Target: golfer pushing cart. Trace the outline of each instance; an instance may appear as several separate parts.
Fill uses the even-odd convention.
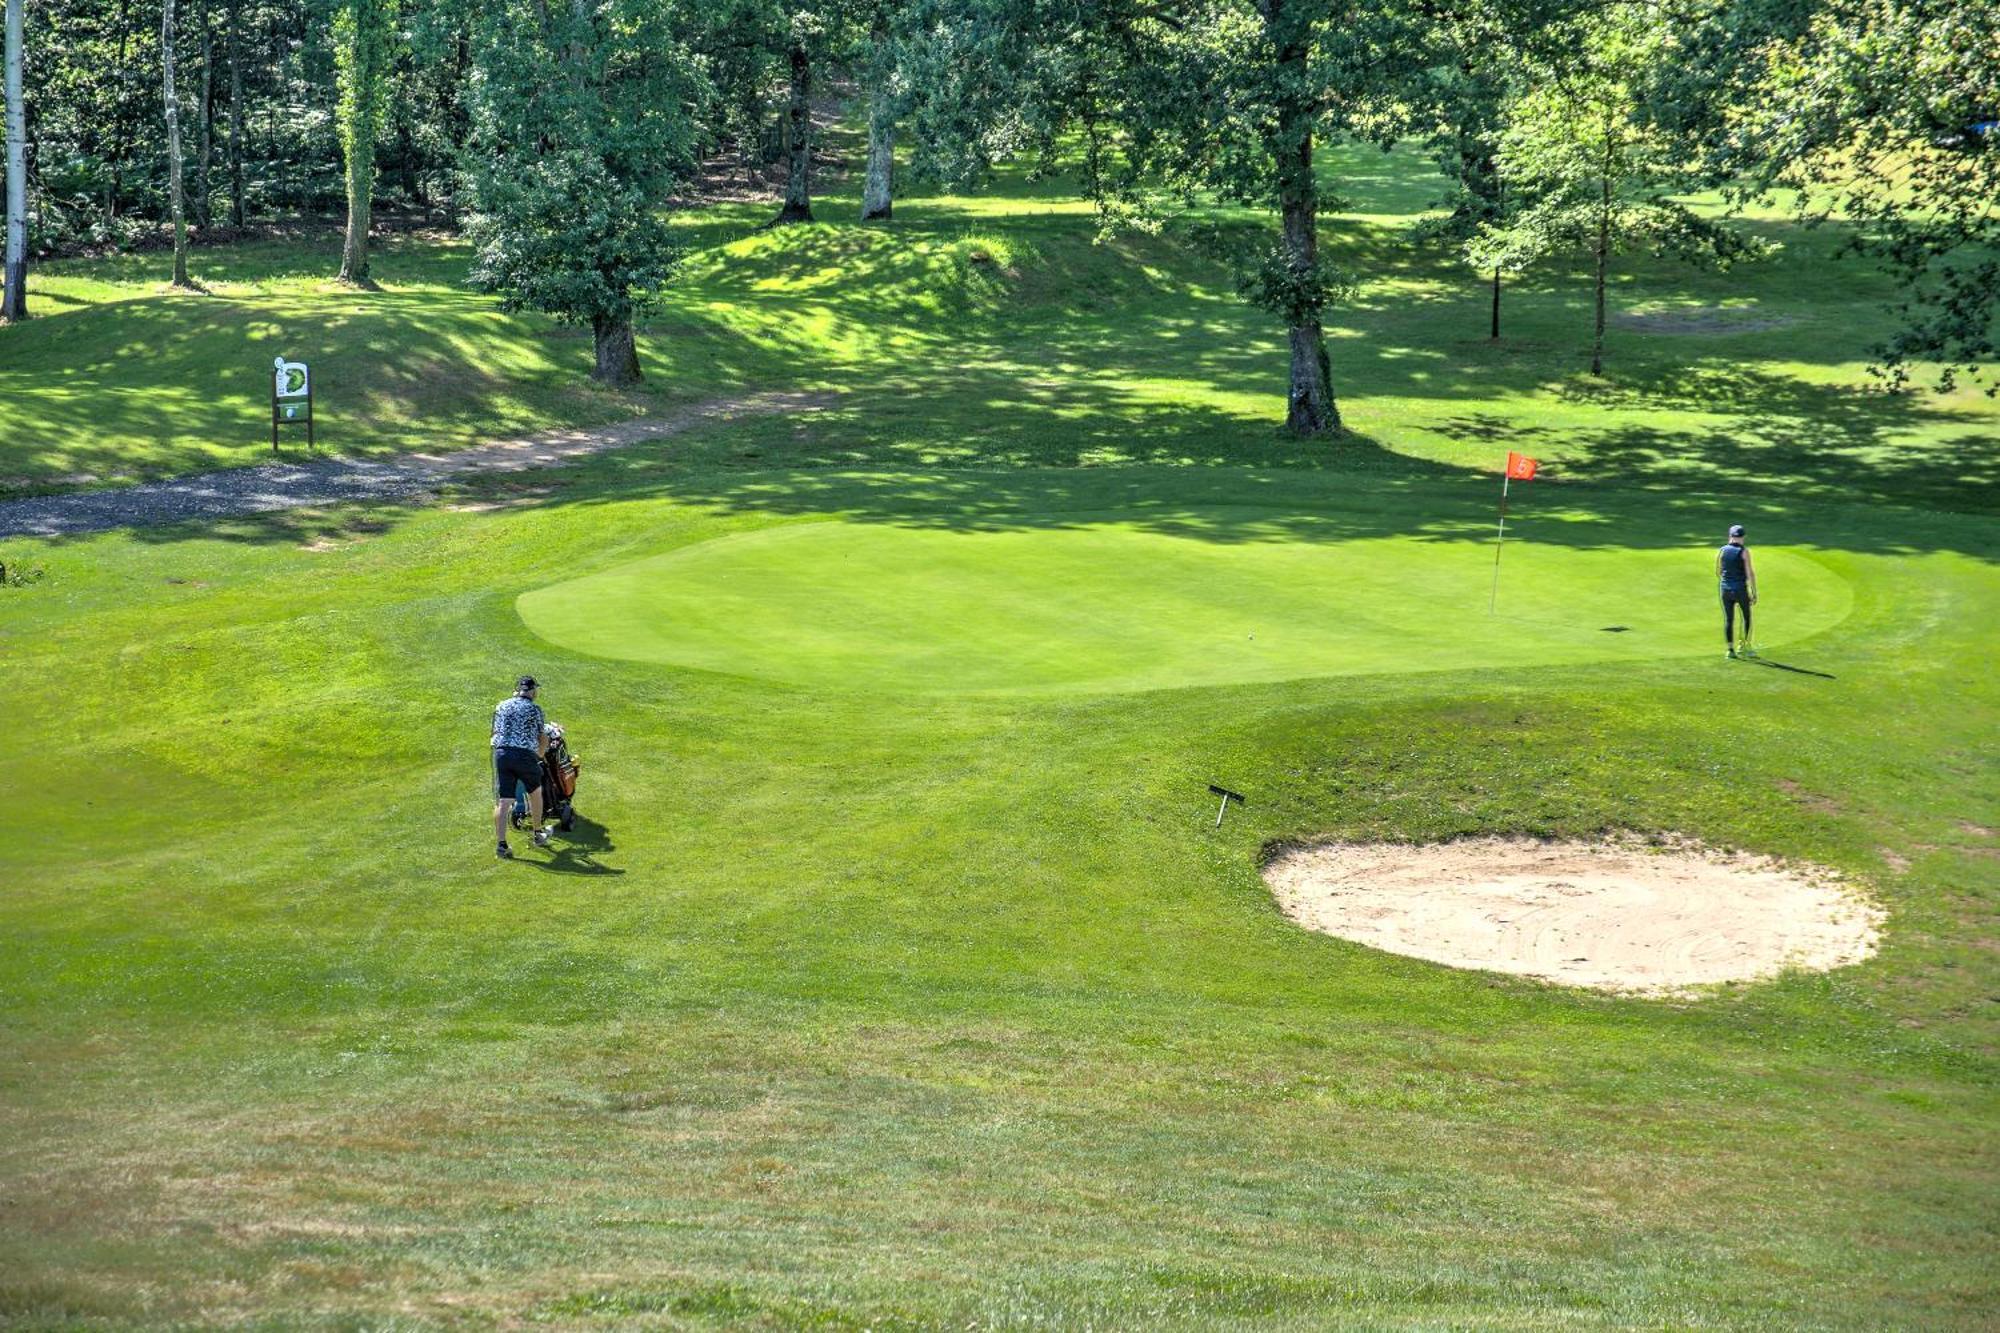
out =
[[[518,678],[515,693],[495,707],[491,736],[494,774],[496,856],[501,859],[513,858],[507,837],[509,826],[529,828],[535,846],[546,847],[551,833],[544,823],[545,812],[556,818],[564,831],[573,827],[571,802],[579,766],[568,752],[563,730],[549,723],[537,700],[539,685],[532,675]]]

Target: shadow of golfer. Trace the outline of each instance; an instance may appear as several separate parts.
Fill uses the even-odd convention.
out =
[[[1829,680],[1838,679],[1834,674],[1783,663],[1761,657],[1749,659],[1750,663],[1757,666]]]
[[[597,859],[599,854],[613,850],[614,846],[606,827],[578,813],[569,832],[554,831],[549,845],[550,859],[546,861],[524,858],[525,863],[549,872],[591,876],[614,876],[626,873],[623,869],[604,865]]]

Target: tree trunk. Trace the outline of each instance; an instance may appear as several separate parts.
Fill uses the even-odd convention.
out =
[[[1092,200],[1100,201],[1104,198],[1103,181],[1103,137],[1101,133],[1101,120],[1095,82],[1086,63],[1081,73],[1081,84],[1077,100],[1079,120],[1083,131],[1085,180],[1088,193]]]
[[[1608,217],[1601,217],[1595,253],[1595,314],[1592,356],[1590,372],[1593,376],[1602,377],[1602,358],[1606,317],[1606,290]]]
[[[231,0],[228,12],[227,46],[230,86],[230,112],[227,149],[230,178],[231,216],[232,227],[240,230],[245,225],[243,167],[242,160],[243,102],[239,39],[241,0]]]
[[[4,86],[7,200],[5,226],[4,292],[0,292],[0,322],[20,321],[27,317],[26,297],[27,201],[25,110],[23,94],[23,46],[24,0],[5,0],[4,39]]]
[[[788,113],[789,139],[788,151],[789,171],[783,207],[770,226],[814,221],[810,203],[811,117],[809,98],[811,81],[809,56],[803,41],[795,39],[790,46],[790,92]]]
[[[1599,221],[1595,246],[1595,318],[1592,357],[1590,373],[1598,378],[1602,376],[1602,356],[1606,318],[1606,287],[1612,202],[1611,176],[1608,168],[1601,177],[1601,195]],[[1607,166],[1610,154],[1607,146]]]
[[[113,104],[112,127],[109,139],[111,145],[106,154],[112,166],[105,215],[107,220],[116,218],[122,201],[124,164],[129,151],[131,138],[127,108],[131,99],[116,95]],[[131,69],[129,61],[130,30],[129,5],[121,0],[116,13],[115,24],[120,37],[115,67],[121,72]]]
[[[1330,369],[1320,316],[1317,252],[1317,190],[1314,172],[1312,84],[1308,67],[1308,36],[1305,24],[1284,22],[1284,0],[1270,0],[1265,25],[1273,40],[1281,73],[1276,160],[1285,260],[1293,277],[1305,284],[1288,314],[1291,357],[1287,428],[1298,436],[1338,435],[1342,427],[1330,383]]]
[[[1501,324],[1500,320],[1502,272],[1497,265],[1493,273],[1491,288],[1491,305],[1490,338],[1496,340],[1501,337]]]
[[[634,330],[631,317],[627,315],[618,317],[599,317],[594,321],[595,361],[592,378],[610,387],[623,388],[639,383],[642,376],[636,353]]]
[[[367,239],[372,213],[372,148],[365,163],[359,152],[350,153],[346,166],[347,217],[345,238],[338,281],[354,286],[371,287]]]
[[[175,0],[163,0],[162,22],[163,86],[169,167],[169,193],[173,240],[173,266],[172,287],[189,289],[193,286],[188,273],[183,161],[175,71]]]
[[[212,159],[214,118],[213,41],[210,3],[204,0],[201,7],[201,46],[202,54],[201,117],[199,125],[196,180],[192,203],[194,216],[198,225],[205,231],[212,225],[211,189],[210,184]]]
[[[370,287],[367,239],[371,222],[374,161],[380,102],[386,70],[382,69],[386,40],[383,0],[347,0],[335,26],[339,97],[339,136],[345,157],[345,180],[348,212],[345,242],[338,281],[357,286]]]
[[[893,106],[888,89],[878,86],[871,100],[868,128],[868,154],[861,214],[861,221],[888,220],[892,213],[893,142],[894,127]]]

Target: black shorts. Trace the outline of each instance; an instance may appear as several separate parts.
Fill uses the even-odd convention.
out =
[[[534,751],[518,747],[498,747],[493,750],[496,799],[514,799],[517,783],[523,785],[527,793],[532,794],[539,790],[543,782],[541,761]]]

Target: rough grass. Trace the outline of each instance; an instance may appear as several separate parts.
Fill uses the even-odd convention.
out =
[[[1748,334],[1616,334],[1607,386],[1579,379],[1583,290],[1553,274],[1523,290],[1511,338],[1487,347],[1478,287],[1398,239],[1427,189],[1406,160],[1363,157],[1336,244],[1381,263],[1336,348],[1356,439],[1308,446],[1276,438],[1277,342],[1208,264],[1163,237],[1094,245],[1084,210],[1044,192],[904,204],[882,234],[839,225],[746,237],[742,210],[687,220],[704,246],[646,344],[655,393],[693,398],[729,382],[839,384],[840,406],[794,420],[724,424],[529,477],[490,478],[402,508],[321,511],[0,548],[46,576],[0,592],[0,677],[12,724],[0,912],[0,1322],[21,1325],[989,1327],[1984,1325],[1995,1318],[1995,735],[1992,404],[1864,393],[1871,292],[1797,238],[1783,266],[1720,283],[1642,265],[1620,293],[1634,310],[1752,299],[1801,322]],[[1424,569],[1441,526],[1482,520],[1510,443],[1552,461],[1524,501],[1528,539],[1562,580],[1627,558],[1661,619],[1684,578],[1692,635],[1712,634],[1706,553],[1728,520],[1807,561],[1847,599],[1791,634],[1776,668],[1667,654],[1418,657],[1336,677],[1016,698],[886,686],[865,692],[597,656],[536,637],[515,610],[522,591],[799,519],[834,520],[870,542],[972,533],[1011,545],[1065,512],[1167,518],[1229,569],[1245,505],[1297,542],[1398,543]],[[1831,865],[1872,886],[1891,912],[1882,954],[1863,966],[1672,1002],[1608,998],[1393,958],[1292,928],[1261,889],[1257,858],[1280,839],[1589,833],[1654,829]],[[525,667],[586,760],[578,835],[554,852],[496,865],[483,835],[486,709]],[[438,321],[484,319],[524,414],[645,408],[570,396],[584,348],[497,319],[451,289],[449,253],[411,249],[382,262],[432,266]],[[54,418],[6,444],[7,470],[100,465],[100,447],[170,471],[210,456],[135,429],[94,442]],[[947,589],[922,600],[923,633],[977,663],[978,622],[946,634]],[[21,334],[51,339],[86,308],[0,334],[11,404]],[[78,362],[103,365],[126,336],[78,321]],[[1206,782],[1251,796],[1216,832]],[[183,298],[130,292],[142,316],[170,323]],[[1777,585],[1760,608],[1776,636],[1788,609]]]

